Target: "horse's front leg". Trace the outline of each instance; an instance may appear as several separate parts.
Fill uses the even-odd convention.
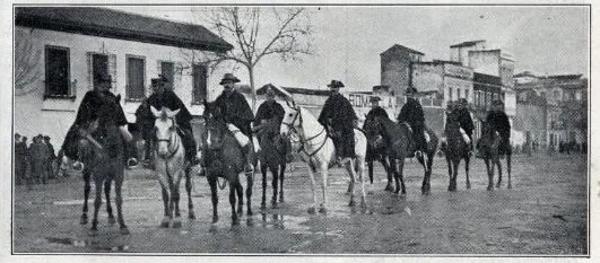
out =
[[[261,209],[266,209],[266,197],[267,179],[267,169],[266,165],[261,162],[261,166],[262,182],[262,192],[261,205]]]
[[[508,183],[508,189],[510,189],[512,188],[511,175],[511,154],[507,154],[507,165]]]
[[[84,199],[82,215],[81,214],[80,224],[84,225],[87,224],[88,220],[87,211],[88,213],[88,204],[89,194],[91,189],[91,185],[90,183],[91,179],[91,175],[89,169],[85,168],[82,174],[84,182]]]
[[[498,168],[498,172],[499,176],[496,187],[499,188],[501,186],[502,178],[502,168],[501,163],[499,158],[498,157],[494,159],[494,163]]]
[[[488,185],[487,189],[488,191],[492,191],[493,189],[493,168],[494,170],[493,164],[490,159],[486,158],[487,159],[484,159],[488,176]]]
[[[284,202],[284,189],[283,184],[285,171],[286,169],[286,165],[285,161],[280,165],[279,176],[279,186],[280,184],[279,191],[279,202]]]
[[[230,188],[229,198],[231,209],[232,226],[233,225],[239,225],[239,219],[236,210],[236,193],[237,183],[232,180],[229,183],[229,190]]]
[[[448,191],[452,191],[453,189],[452,180],[453,182],[453,178],[452,163],[451,158],[452,157],[448,156],[448,153],[444,154],[446,155],[445,157],[448,169],[449,182],[448,185]]]
[[[161,191],[163,200],[164,208],[164,215],[162,220],[160,226],[165,228],[169,227],[170,221],[170,200],[168,191],[166,186],[161,183]]]
[[[465,159],[465,165],[466,183],[466,189],[470,189],[471,187],[470,179],[469,174],[469,168],[470,158],[471,157],[467,156],[463,159]]]
[[[385,191],[387,191],[392,192],[393,190],[393,177],[392,179],[393,174],[390,163],[389,158],[386,156],[382,156],[381,162],[383,166],[387,176],[387,184],[384,190]]]
[[[406,195],[406,189],[403,177],[404,159],[405,158],[400,158],[402,159],[398,159],[397,164],[398,177],[400,180],[401,191],[401,195]],[[396,189],[396,193],[398,193],[400,189]]]
[[[274,166],[270,169],[272,174],[272,188],[273,193],[271,202],[272,208],[277,208],[278,185],[279,176],[279,172],[278,170],[279,166],[277,165],[272,165]]]
[[[95,185],[96,194],[94,204],[94,212],[91,229],[92,233],[92,235],[95,235],[97,231],[98,219],[98,212],[101,206],[102,202],[102,196],[103,180],[99,178],[101,177],[98,175],[94,175]]]
[[[184,175],[182,170],[180,170],[175,177],[176,178],[173,186],[172,193],[172,197],[174,205],[174,215],[173,228],[180,228],[182,225],[179,206],[180,198],[180,183],[181,179]]]
[[[115,219],[113,215],[112,206],[110,200],[110,196],[112,180],[110,179],[108,179],[104,181],[104,188],[106,203],[106,208],[108,215],[108,222],[110,225],[114,225],[116,223]]]
[[[354,198],[355,198],[354,190],[354,186],[356,181],[356,177],[354,169],[354,160],[350,159],[345,163],[345,167],[347,172],[350,177],[350,186],[348,190],[350,195],[350,199],[349,206],[351,206],[351,207],[355,206],[355,202]]]
[[[320,206],[319,212],[325,214],[327,213],[327,192],[328,172],[328,164],[324,162],[322,162],[320,166],[322,178],[322,186],[323,200]]]
[[[188,198],[188,218],[192,220],[196,218],[195,216],[193,203],[192,198],[192,179],[190,173],[190,169],[188,168],[185,173],[185,181],[186,179],[185,185]]]
[[[366,199],[365,178],[364,174],[365,168],[365,163],[364,158],[360,157],[357,157],[355,165],[355,169],[358,174],[361,185],[361,208],[366,211],[368,207]]]
[[[120,228],[120,233],[128,236],[129,232],[128,228],[124,222],[124,219],[122,211],[122,205],[123,201],[122,194],[122,186],[124,178],[124,167],[117,165],[116,170],[114,175],[115,187],[115,199],[117,210],[117,215],[118,221]]]
[[[308,209],[308,213],[310,214],[314,214],[316,211],[317,206],[316,189],[315,175],[313,170],[312,170],[311,166],[307,164],[308,172],[311,183],[311,187],[313,202],[313,206]]]
[[[251,199],[253,191],[252,192],[254,175],[253,173],[251,174],[247,174],[246,177],[247,186],[246,187],[246,201],[247,211],[247,215],[250,216],[253,214],[251,207]],[[240,189],[242,189],[241,183],[239,186]]]
[[[217,185],[217,176],[207,175],[207,180],[209,184],[211,193],[211,200],[213,208],[213,216],[212,223],[214,223],[218,222],[218,212],[217,208],[218,204]]]

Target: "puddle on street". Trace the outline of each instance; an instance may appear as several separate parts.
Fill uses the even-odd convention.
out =
[[[57,244],[67,246],[71,246],[79,248],[86,248],[90,249],[94,251],[111,252],[125,252],[129,251],[128,238],[113,238],[105,236],[100,236],[87,239],[81,239],[66,237],[46,237],[45,239],[48,243],[53,244]]]

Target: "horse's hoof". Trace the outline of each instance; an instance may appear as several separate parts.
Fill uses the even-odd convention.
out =
[[[90,236],[97,236],[98,234],[98,230],[93,228],[88,232],[89,237]]]
[[[487,191],[493,191],[494,189],[494,187],[490,185],[490,186],[487,187]]]
[[[128,226],[121,226],[120,230],[120,234],[123,235],[129,235],[130,233],[130,232],[127,227]]]
[[[218,222],[219,221],[219,217],[217,216],[213,216],[212,221],[213,224]]]
[[[196,219],[195,214],[192,212],[190,212],[188,216],[189,219],[194,220]]]
[[[233,217],[232,220],[232,224],[233,226],[237,226],[240,225],[240,221],[238,217]]]
[[[313,207],[311,207],[306,211],[310,214],[315,214],[316,213],[316,209]]]
[[[163,219],[163,220],[160,225],[160,227],[164,228],[168,228],[169,226],[169,220],[167,219]]]
[[[182,222],[178,219],[176,219],[175,221],[174,219],[173,226],[171,227],[176,228],[181,228],[182,226]]]
[[[467,184],[466,187],[466,189],[471,189],[471,185],[469,184]]]
[[[384,190],[385,191],[393,192],[391,191],[393,191],[393,187],[389,185],[387,185]]]
[[[512,185],[510,184],[508,184],[507,189],[512,189]]]
[[[247,212],[247,216],[252,216],[253,214],[252,210],[250,209],[248,209]]]
[[[281,196],[280,195],[279,202],[284,203],[284,198],[285,197]]]
[[[499,182],[497,185],[496,183],[496,188],[500,188],[501,186],[501,184]]]
[[[327,208],[323,207],[322,206],[319,210],[319,212],[323,214],[327,214]]]
[[[80,224],[82,225],[86,225],[88,222],[88,218],[86,214],[82,214],[81,218],[80,219]]]
[[[271,208],[273,209],[277,209],[278,207],[277,202],[275,201],[273,202],[272,203]]]
[[[260,209],[262,210],[266,210],[266,203],[261,203]]]
[[[112,226],[113,225],[117,222],[116,221],[114,217],[109,216],[108,219],[108,224]]]
[[[351,200],[348,205],[348,206],[353,207],[355,206],[355,201],[353,200]]]

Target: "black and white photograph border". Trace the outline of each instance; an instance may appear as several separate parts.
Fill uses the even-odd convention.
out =
[[[0,149],[5,184],[0,184],[0,262],[124,261],[129,262],[167,261],[262,262],[270,260],[353,262],[539,261],[595,262],[599,232],[593,221],[599,212],[600,182],[594,162],[595,103],[600,97],[592,89],[597,70],[598,15],[600,10],[592,1],[429,1],[393,2],[273,1],[183,2],[131,1],[10,1],[1,4],[3,47],[0,63],[6,65],[4,84],[10,92],[0,93]]]

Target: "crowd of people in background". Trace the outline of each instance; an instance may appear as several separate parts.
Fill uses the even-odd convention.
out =
[[[31,143],[28,142],[28,138],[17,133],[15,136],[15,146],[14,151],[16,184],[47,184],[50,179],[56,179],[56,168],[59,164],[57,162],[57,157],[49,136],[40,134],[34,137],[33,138]]]

